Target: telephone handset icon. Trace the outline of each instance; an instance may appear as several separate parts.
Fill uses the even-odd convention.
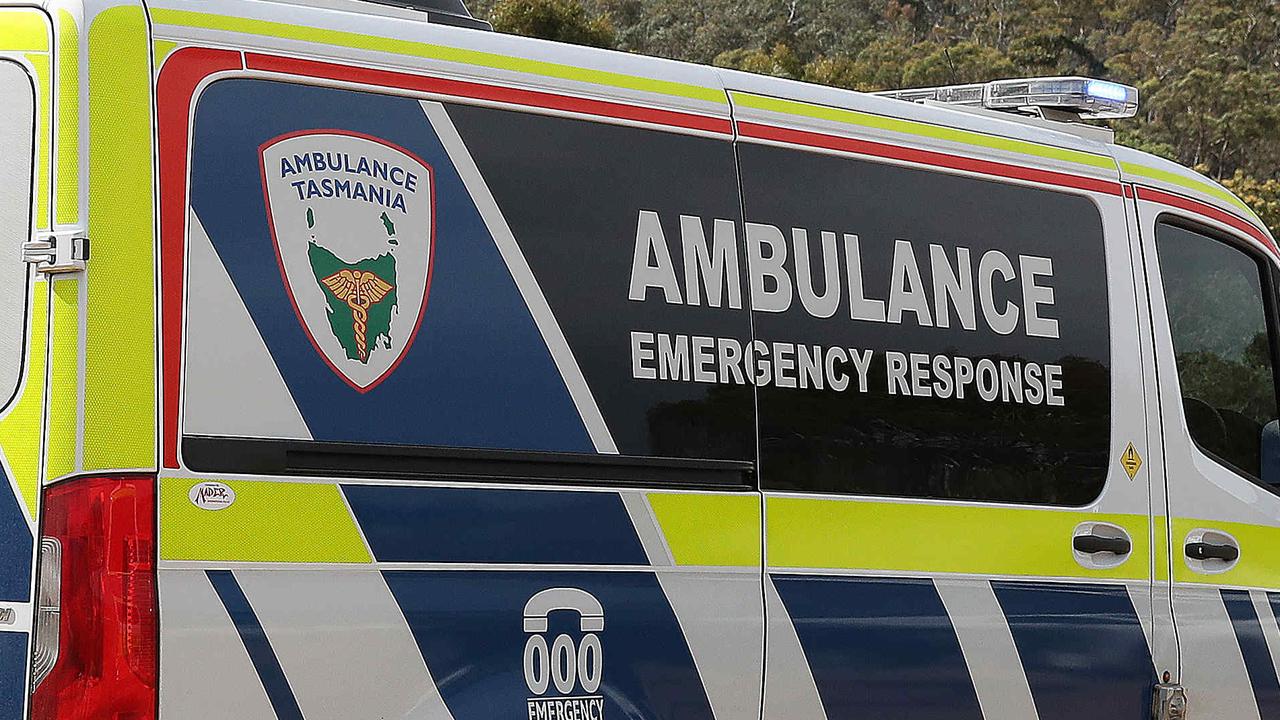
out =
[[[523,656],[524,674],[528,688],[536,697],[545,694],[553,682],[558,693],[568,695],[580,685],[582,690],[589,695],[596,693],[600,686],[603,664],[601,640],[596,633],[604,631],[604,612],[601,603],[588,592],[575,588],[550,588],[536,593],[527,601],[523,614],[523,631],[529,634]],[[549,615],[556,611],[572,611],[579,616],[579,629],[584,635],[577,644],[569,634],[559,634],[549,646],[545,634],[549,629]]]
[[[602,605],[595,597],[583,590],[575,588],[551,588],[539,592],[530,598],[524,609],[524,631],[528,633],[547,632],[550,613],[558,610],[575,611],[580,617],[580,631],[585,632],[598,632],[604,630],[604,617]]]

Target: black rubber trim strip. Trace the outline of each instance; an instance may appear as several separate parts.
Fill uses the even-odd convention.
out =
[[[185,435],[182,441],[182,457],[187,468],[201,472],[269,475],[314,475],[344,477],[421,479],[444,478],[477,481],[532,481],[584,485],[661,486],[755,490],[755,475],[753,463],[740,461],[559,453],[537,453],[510,451],[302,441]]]

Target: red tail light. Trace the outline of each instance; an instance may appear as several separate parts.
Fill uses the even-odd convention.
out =
[[[47,488],[43,510],[43,535],[56,539],[61,545],[61,580],[56,663],[33,693],[32,720],[155,720],[157,713],[157,645],[158,639],[155,558],[155,477],[92,477],[67,481]]]

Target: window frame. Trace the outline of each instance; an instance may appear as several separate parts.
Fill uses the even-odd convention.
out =
[[[1154,218],[1152,239],[1157,264],[1160,268],[1160,293],[1165,302],[1165,324],[1168,329],[1174,374],[1179,398],[1184,398],[1181,375],[1174,343],[1165,287],[1164,268],[1161,264],[1158,234],[1161,225],[1165,225],[1192,233],[1207,240],[1221,244],[1240,253],[1258,265],[1271,364],[1272,386],[1278,415],[1280,415],[1280,299],[1277,295],[1280,283],[1276,261],[1241,237],[1172,212],[1162,212]],[[1185,408],[1179,405],[1178,414],[1180,428],[1186,438],[1200,455],[1222,468],[1275,495],[1280,496],[1280,485],[1271,485],[1203,446],[1191,431],[1187,421]]]
[[[1118,241],[1128,242],[1129,236],[1117,234],[1125,231],[1108,229],[1108,210],[1093,193],[1035,184],[1024,184],[982,175],[968,175],[934,167],[918,167],[899,164],[877,158],[831,154],[785,144],[775,146],[747,144],[740,147],[756,149],[763,147],[808,156],[829,157],[849,163],[881,166],[933,176],[943,176],[971,184],[970,191],[986,185],[1003,186],[1081,200],[1088,203],[1098,224],[1099,264],[1088,272],[1097,272],[1102,293],[1099,298],[1099,305],[1105,314],[1103,324],[1107,339],[1106,388],[1106,435],[1098,452],[1101,461],[1093,489],[1085,500],[1073,501],[1052,500],[1041,497],[1032,499],[953,494],[927,494],[889,493],[863,488],[816,488],[812,486],[785,486],[775,481],[776,476],[765,464],[766,437],[763,428],[769,425],[761,390],[773,389],[757,387],[757,416],[761,469],[760,486],[763,492],[787,496],[874,500],[878,501],[977,504],[1005,507],[1034,507],[1061,510],[1078,510],[1094,507],[1107,495],[1113,476],[1111,453],[1117,430],[1116,405],[1113,401],[1117,389],[1115,341],[1119,321],[1112,311],[1112,302],[1117,284],[1112,273],[1114,262],[1127,266],[1127,280],[1135,283],[1137,270],[1126,257],[1128,246],[1119,245],[1124,251],[1114,258]],[[753,311],[753,330],[755,339],[762,339],[758,324],[760,316],[785,317],[785,312],[777,315]],[[743,158],[739,156],[740,185],[749,173],[742,168]],[[1131,322],[1136,336],[1139,319],[1135,316]],[[748,201],[745,189],[741,191],[745,208]],[[902,348],[885,347],[875,350],[879,355],[885,350]],[[973,355],[974,360],[992,355]]]
[[[29,264],[23,263],[22,286],[19,296],[19,307],[15,308],[16,322],[20,323],[18,331],[17,361],[18,367],[9,389],[0,386],[0,414],[9,411],[18,400],[30,370],[28,358],[32,333],[36,330],[31,327],[32,313],[32,279],[33,271]],[[17,59],[0,57],[0,62],[11,63],[23,73],[31,87],[32,109],[29,154],[31,160],[28,180],[26,237],[21,238],[22,242],[32,239],[36,231],[37,186],[40,168],[37,153],[39,127],[39,89],[30,67]],[[16,251],[16,259],[21,262],[21,244]],[[0,308],[0,314],[4,314],[5,308]]]

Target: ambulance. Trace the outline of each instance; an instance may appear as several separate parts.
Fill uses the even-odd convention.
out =
[[[452,0],[409,7],[348,0],[4,0],[0,37],[0,720],[1003,720],[1280,719],[1280,426],[1277,409],[1280,250],[1261,220],[1225,188],[1181,166],[1116,144],[1102,121],[1136,114],[1137,91],[1103,79],[1030,78],[876,95],[495,33]]]

